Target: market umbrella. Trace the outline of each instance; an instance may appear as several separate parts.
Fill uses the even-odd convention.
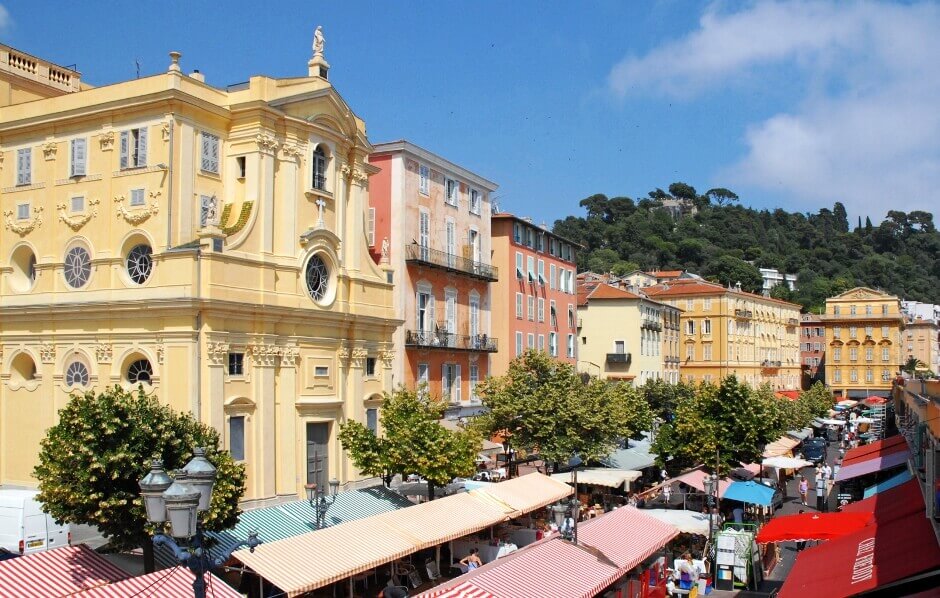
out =
[[[761,528],[756,537],[758,543],[790,541],[831,540],[858,531],[872,522],[874,515],[870,512],[837,512],[833,513],[806,513],[773,518]]]
[[[864,404],[871,406],[877,405],[881,405],[887,403],[887,399],[882,397],[874,396],[870,396],[863,400]]]
[[[751,504],[755,504],[765,506],[771,506],[775,490],[763,484],[751,481],[743,482],[735,481],[729,485],[722,498],[726,500],[729,499]]]
[[[812,462],[802,459],[792,457],[780,456],[766,458],[762,461],[762,465],[779,469],[802,469],[800,468],[811,466]]]

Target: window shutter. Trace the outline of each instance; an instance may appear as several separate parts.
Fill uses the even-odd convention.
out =
[[[368,246],[375,246],[375,207],[370,207],[368,211],[367,232]]]
[[[210,146],[210,161],[211,171],[215,173],[219,173],[219,152],[220,138],[212,136]]]
[[[201,135],[201,170],[206,171],[211,171],[210,148],[210,136],[203,132]]]
[[[429,298],[428,309],[427,308],[429,327],[428,325],[428,330],[432,331],[436,331],[435,306],[435,299],[433,294],[429,294]]]
[[[454,390],[452,394],[454,398],[457,402],[461,401],[461,367],[459,364],[454,366],[455,370],[454,386]]]
[[[136,166],[145,166],[147,163],[147,127],[141,127],[139,131]]]
[[[73,176],[82,176],[86,175],[86,158],[87,154],[86,147],[86,139],[83,138],[79,139],[74,139],[72,142],[72,162],[71,167]]]
[[[121,132],[120,145],[120,168],[125,169],[129,167],[128,157],[129,159],[129,132],[126,131]]]
[[[31,150],[29,149],[20,149],[17,154],[17,185],[26,185],[30,184]]]
[[[441,383],[442,395],[447,395],[450,388],[448,377],[448,364],[442,364],[442,370]]]

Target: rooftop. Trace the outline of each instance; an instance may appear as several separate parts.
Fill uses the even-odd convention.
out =
[[[733,288],[729,288],[717,283],[693,279],[677,279],[668,283],[663,283],[645,288],[644,292],[653,297],[676,297],[706,295],[723,295],[728,294],[776,304],[791,308],[800,309],[801,305]]]
[[[373,154],[396,153],[402,152],[409,154],[417,159],[437,166],[442,169],[449,171],[467,180],[475,185],[482,187],[491,192],[498,188],[498,184],[448,160],[433,152],[404,139],[373,144]]]

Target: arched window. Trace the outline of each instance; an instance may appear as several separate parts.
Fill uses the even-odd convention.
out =
[[[82,246],[73,246],[67,253],[65,257],[64,274],[67,282],[70,287],[77,289],[82,287],[88,282],[91,272],[91,258],[89,252]]]
[[[138,244],[129,251],[126,260],[126,266],[127,272],[132,281],[137,284],[144,284],[149,277],[153,267],[152,250],[148,244]]]
[[[70,363],[66,370],[65,377],[66,385],[70,387],[75,386],[87,386],[89,381],[89,374],[87,366],[80,361],[77,360]]]
[[[313,158],[312,163],[313,169],[312,188],[320,190],[326,190],[327,176],[327,169],[328,157],[322,146],[318,144],[313,153]]]
[[[135,361],[134,361],[128,366],[127,375],[128,382],[132,384],[145,383],[151,384],[151,380],[153,375],[153,369],[148,359],[140,359]]]

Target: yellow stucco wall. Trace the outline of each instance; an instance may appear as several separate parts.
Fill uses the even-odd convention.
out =
[[[900,301],[898,297],[864,287],[858,287],[826,300],[826,313],[820,316],[825,325],[826,337],[826,382],[836,395],[863,397],[873,393],[884,395],[891,390],[892,381],[903,362],[901,330],[903,326]]]
[[[392,331],[397,327],[387,275],[368,258],[364,229],[369,177],[376,170],[364,161],[371,150],[364,126],[326,79],[317,76],[277,79],[256,76],[239,89],[224,92],[172,68],[165,74],[6,107],[0,115],[0,201],[4,214],[0,245],[0,484],[32,485],[39,440],[73,391],[128,383],[129,363],[146,358],[154,373],[147,390],[178,409],[188,410],[220,430],[228,447],[230,417],[244,416],[248,499],[259,501],[300,493],[307,478],[307,423],[327,423],[326,474],[347,484],[361,478],[340,450],[337,424],[350,418],[365,422],[367,409],[379,407],[380,392],[391,389]],[[138,167],[121,168],[121,133],[146,129],[146,162]],[[66,252],[82,246],[91,258],[88,282],[73,289],[65,278]],[[128,276],[127,254],[141,243],[152,247],[152,272],[140,285]],[[308,289],[305,270],[315,255],[329,271],[324,297],[315,301]],[[219,138],[217,173],[202,169],[203,134]],[[87,150],[86,175],[71,177],[72,139],[85,139]],[[320,146],[327,156],[325,189],[313,188],[313,150]],[[19,149],[31,150],[31,183],[17,185],[17,157]],[[88,385],[67,384],[66,370],[79,361],[89,373]],[[243,374],[229,375],[229,354],[243,354]],[[214,210],[203,223],[203,197]]]

